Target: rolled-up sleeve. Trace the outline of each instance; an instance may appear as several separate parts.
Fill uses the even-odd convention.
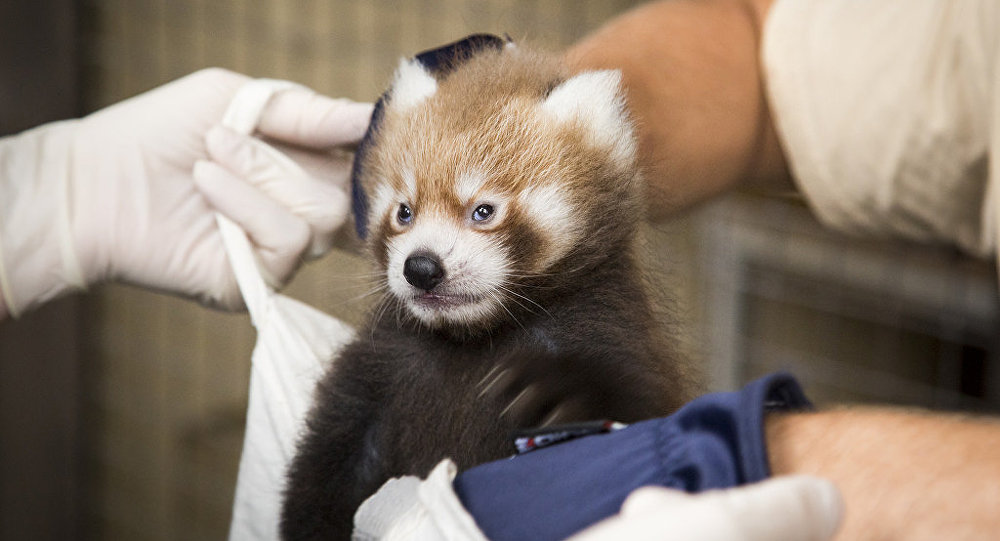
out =
[[[847,232],[953,245],[982,258],[996,253],[998,230],[996,215],[1000,114],[1000,53],[1000,3],[993,0],[920,0],[880,0],[868,2],[832,2],[821,0],[776,0],[766,22],[761,53],[769,103],[792,174],[816,215],[827,225]]]

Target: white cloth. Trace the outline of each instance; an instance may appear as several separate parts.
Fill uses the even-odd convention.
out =
[[[300,302],[276,293],[267,286],[260,273],[247,237],[237,225],[222,215],[217,215],[220,231],[242,294],[258,334],[252,361],[246,429],[238,476],[229,538],[234,541],[278,540],[278,527],[286,469],[294,454],[316,383],[337,351],[353,337],[353,330],[341,321]],[[261,112],[274,92],[289,87],[290,83],[257,79],[247,84],[234,97],[223,120],[224,125],[246,135],[253,132]]]
[[[457,473],[457,466],[447,459],[440,462],[423,482],[415,476],[406,476],[392,479],[382,486],[379,491],[364,502],[355,515],[355,529],[351,538],[356,541],[487,541],[472,517],[465,509],[454,491],[452,483]]]
[[[995,0],[884,0],[872,1],[776,0],[765,24],[762,53],[768,95],[779,136],[797,183],[820,220],[837,229],[860,234],[901,237],[922,242],[953,244],[975,256],[987,257],[997,252],[1000,169],[995,165],[1000,156],[1000,3]]]

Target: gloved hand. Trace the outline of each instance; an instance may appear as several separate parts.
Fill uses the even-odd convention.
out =
[[[73,288],[114,280],[193,297],[209,305],[231,309],[243,306],[213,218],[217,209],[238,223],[249,235],[266,278],[276,287],[285,283],[305,255],[318,255],[330,247],[333,234],[347,215],[349,203],[345,190],[349,177],[350,153],[340,147],[355,143],[364,135],[372,105],[322,97],[302,87],[281,91],[268,104],[258,126],[258,134],[281,144],[292,160],[278,158],[275,147],[217,126],[233,95],[249,78],[217,68],[196,73],[80,119],[49,124],[0,141],[0,292],[13,316]]]
[[[622,539],[633,541],[773,541],[825,541],[831,539],[840,523],[844,508],[838,490],[828,481],[805,476],[776,477],[760,483],[732,489],[706,492],[694,495],[660,487],[649,487],[636,490],[625,500],[619,515],[607,519],[572,537],[569,541],[614,541]]]

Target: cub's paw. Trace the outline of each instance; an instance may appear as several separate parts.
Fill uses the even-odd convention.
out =
[[[505,424],[520,429],[539,427],[605,418],[602,412],[609,387],[593,369],[581,369],[579,365],[587,363],[586,359],[524,348],[509,355],[494,365],[478,384],[480,399],[493,403],[499,411],[498,415]]]

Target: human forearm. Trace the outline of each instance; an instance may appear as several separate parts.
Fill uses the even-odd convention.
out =
[[[852,540],[877,539],[983,539],[995,536],[1000,526],[1000,423],[990,420],[880,408],[854,408],[813,413],[770,416],[767,425],[767,443],[773,474],[810,474],[832,480],[841,490],[845,504],[845,519],[837,539]]]
[[[662,216],[694,204],[744,183],[786,188],[788,174],[769,115],[759,69],[758,54],[761,26],[771,0],[676,0],[651,3],[625,13],[572,47],[566,56],[573,69],[622,69],[630,107],[638,125],[640,156],[650,186],[651,216]]]

